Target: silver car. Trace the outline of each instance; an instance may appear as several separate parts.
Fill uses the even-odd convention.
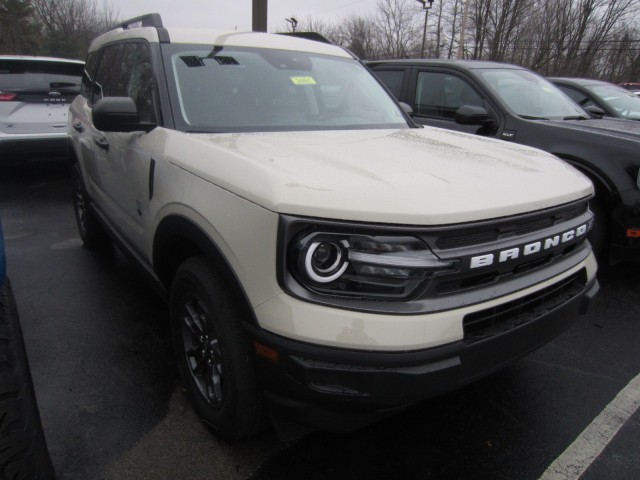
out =
[[[80,91],[84,62],[59,58],[28,56],[12,56],[0,55],[0,166],[18,164],[29,161],[50,160],[59,160],[67,157],[67,118],[69,104]]]

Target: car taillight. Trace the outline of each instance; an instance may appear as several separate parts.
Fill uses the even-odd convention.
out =
[[[6,93],[0,92],[0,101],[12,101],[17,95],[14,93]]]

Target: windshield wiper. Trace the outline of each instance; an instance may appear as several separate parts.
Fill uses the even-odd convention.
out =
[[[577,115],[575,116],[567,116],[562,119],[565,120],[586,120],[590,118],[591,117],[586,117],[582,115]]]
[[[524,115],[520,115],[520,117],[524,119],[537,120],[550,120],[549,118],[545,117],[536,116]]]

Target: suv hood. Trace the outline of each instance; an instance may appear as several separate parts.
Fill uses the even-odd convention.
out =
[[[591,182],[579,172],[550,154],[537,149],[435,128],[395,130],[368,130],[219,134],[198,134],[176,133],[167,139],[166,151],[169,161],[192,173],[274,212],[345,220],[419,225],[438,225],[483,220],[539,210],[590,196],[593,191]]]

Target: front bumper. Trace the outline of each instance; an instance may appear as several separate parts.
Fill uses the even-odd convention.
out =
[[[431,348],[408,351],[367,351],[315,345],[285,338],[255,327],[247,327],[256,344],[256,367],[271,414],[317,429],[336,431],[349,431],[391,414],[417,401],[450,391],[497,371],[510,362],[540,347],[568,328],[580,313],[585,313],[591,300],[599,289],[598,282],[583,269],[572,276],[531,295],[468,315],[471,324],[487,312],[488,323],[481,327],[470,327],[463,339]]]

